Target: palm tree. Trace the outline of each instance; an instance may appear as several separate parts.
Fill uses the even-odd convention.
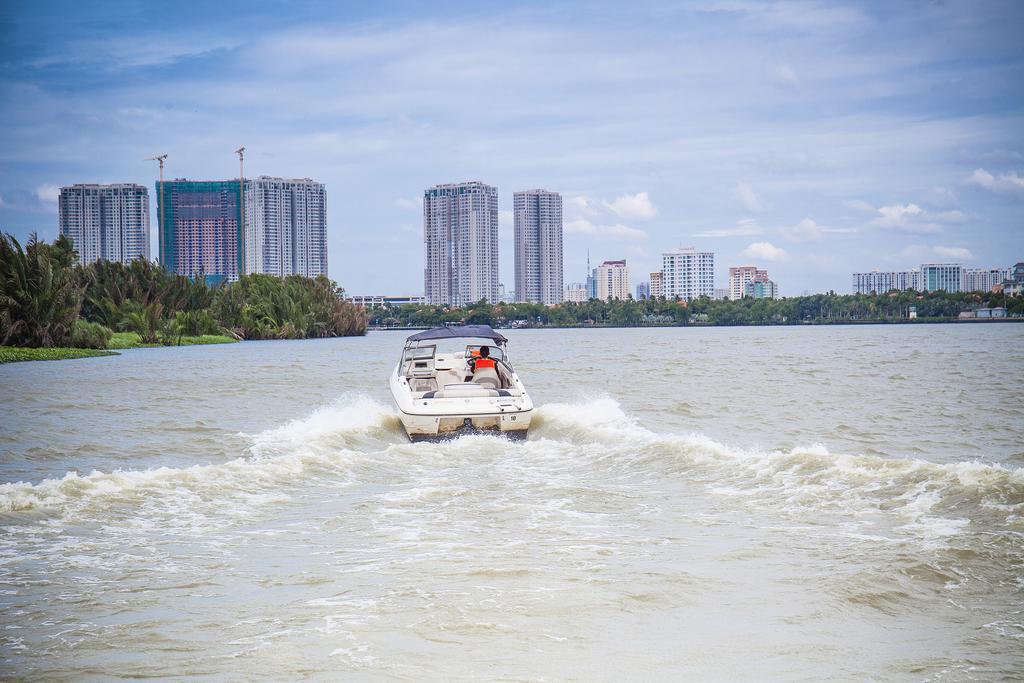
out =
[[[69,344],[82,301],[82,289],[73,275],[73,265],[76,257],[70,241],[64,235],[52,245],[40,242],[34,233],[24,249],[12,235],[4,234],[0,236],[0,343],[32,347],[51,347]]]

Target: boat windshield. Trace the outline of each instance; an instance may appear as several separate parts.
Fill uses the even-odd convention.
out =
[[[509,361],[504,345],[500,346],[496,344],[483,342],[478,339],[452,338],[450,339],[432,340],[428,343],[420,342],[409,342],[404,346],[402,360],[404,364],[413,361],[421,362],[435,360],[440,357],[445,357],[451,360],[468,359],[478,355],[482,346],[487,346],[489,350],[489,357],[509,365]]]

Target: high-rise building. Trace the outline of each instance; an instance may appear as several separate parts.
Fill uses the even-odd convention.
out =
[[[565,287],[564,294],[564,301],[579,303],[585,302],[589,299],[586,286],[582,283],[570,283]]]
[[[241,186],[239,180],[218,181],[195,181],[177,179],[157,184],[160,256],[160,263],[173,273],[192,277],[203,274],[209,281],[237,280],[244,269],[243,234],[241,216]]]
[[[623,300],[629,298],[630,289],[628,268],[624,259],[604,261],[595,271],[596,293],[595,298],[602,300],[618,299]]]
[[[997,268],[968,268],[963,270],[964,278],[964,291],[972,292],[976,291],[987,292],[992,291],[993,287],[998,284],[1009,278],[1011,271],[1007,269]]]
[[[769,279],[763,279],[759,280],[753,280],[746,283],[744,287],[744,296],[756,299],[768,298],[773,299],[778,298],[778,287],[776,283]]]
[[[719,288],[714,288],[713,299],[718,300],[724,300],[729,298],[729,288]]]
[[[947,264],[921,264],[921,290],[926,291],[933,291],[942,290],[948,292],[963,292],[964,276],[962,264]]]
[[[747,266],[729,267],[729,298],[735,300],[745,297],[746,286],[748,283],[758,281],[766,281],[769,279],[767,270],[762,270],[752,265],[745,265]]]
[[[61,188],[59,198],[59,232],[72,240],[82,265],[102,260],[126,263],[137,258],[148,259],[150,254],[149,237],[149,200],[146,187],[137,184],[125,183],[104,185],[94,184],[77,184]]]
[[[650,272],[650,298],[659,298],[663,296],[663,275],[662,271]]]
[[[663,295],[668,299],[676,298],[690,300],[705,296],[711,298],[714,294],[714,252],[699,252],[690,247],[663,253],[662,284]]]
[[[912,269],[908,271],[880,271],[876,269],[872,271],[852,274],[852,286],[854,294],[880,294],[895,290],[900,291],[921,290],[921,271],[917,269]]]
[[[553,305],[561,302],[563,297],[563,249],[562,198],[558,193],[540,189],[514,192],[515,290],[519,300]]]
[[[245,180],[245,213],[244,217],[245,273],[263,273],[281,276],[295,274],[311,277],[327,274],[326,190],[324,185],[309,179],[287,179],[261,176]]]
[[[641,282],[636,287],[636,291],[635,300],[644,300],[650,298],[650,282]]]
[[[423,203],[425,260],[424,277],[426,298],[430,304],[459,306],[474,303],[482,299],[495,303],[498,299],[499,268],[498,259],[498,202],[497,189],[478,181],[437,185],[425,190]]]

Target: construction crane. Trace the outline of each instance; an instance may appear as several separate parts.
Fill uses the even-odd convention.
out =
[[[163,190],[164,182],[163,174],[165,161],[168,157],[167,153],[162,154],[146,158],[145,160],[157,161],[159,165],[159,186],[158,219],[159,252],[159,260],[161,264],[165,263],[164,231],[163,226],[162,213],[164,206]]]
[[[239,262],[239,276],[247,274],[245,247],[245,211],[244,188],[244,157],[245,147],[241,146],[233,152],[238,155],[240,166],[240,200],[241,206],[240,217],[241,223],[239,233],[240,237],[239,244],[240,255]]]

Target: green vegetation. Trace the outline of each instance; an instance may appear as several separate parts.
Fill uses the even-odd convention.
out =
[[[139,334],[135,332],[118,332],[112,334],[111,339],[107,348],[116,349],[127,349],[163,346],[159,343],[143,343]],[[198,336],[183,336],[175,339],[175,345],[200,345],[233,343],[240,340],[226,335],[200,335]]]
[[[552,307],[529,303],[490,304],[482,302],[463,308],[409,305],[373,308],[368,312],[370,325],[390,327],[395,326],[428,327],[451,323],[505,325],[520,321],[531,326],[573,327],[580,326],[762,325],[831,324],[862,322],[907,322],[909,309],[915,307],[919,322],[955,320],[961,311],[1004,305],[1004,295],[987,292],[952,293],[907,291],[872,295],[840,295],[833,293],[777,299],[712,300],[704,297],[690,302],[660,299],[613,301],[590,300],[582,303],[565,303]],[[1024,315],[1024,297],[1006,297],[1005,303],[1009,315]]]
[[[4,346],[0,346],[0,364],[14,362],[40,360],[60,360],[91,357],[114,355],[119,355],[112,351],[81,348],[52,347],[48,348],[35,348]]]
[[[326,277],[308,278],[294,275],[282,278],[265,275],[248,275],[233,283],[211,288],[201,275],[193,279],[175,275],[142,258],[127,264],[102,261],[80,267],[71,241],[63,236],[50,245],[32,237],[24,248],[11,235],[0,235],[0,345],[57,350],[123,348],[143,346],[225,343],[246,339],[287,339],[365,334],[366,320],[361,310],[343,300],[343,290]]]

